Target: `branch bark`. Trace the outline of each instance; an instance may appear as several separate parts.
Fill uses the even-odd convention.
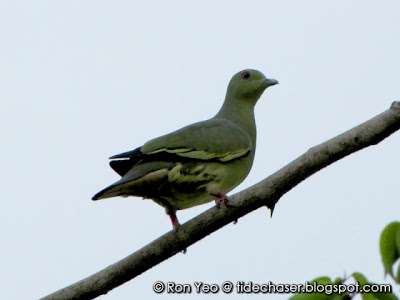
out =
[[[282,196],[301,182],[313,174],[344,157],[369,146],[377,144],[400,128],[400,101],[392,103],[391,107],[387,110],[373,118],[325,142],[310,149],[305,153],[275,173],[251,187],[230,197],[228,206],[222,205],[220,209],[214,207],[183,224],[178,232],[170,231],[127,257],[84,279],[42,298],[42,300],[71,299],[93,299],[130,280],[186,248],[220,228],[261,207],[266,206],[272,209]]]

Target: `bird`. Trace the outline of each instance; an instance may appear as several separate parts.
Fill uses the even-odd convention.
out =
[[[191,124],[173,132],[151,140],[133,150],[118,154],[110,157],[110,167],[121,176],[119,180],[94,195],[92,201],[119,196],[125,197],[134,196],[152,200],[163,207],[170,218],[174,230],[179,231],[180,225],[176,215],[177,211],[214,201],[218,208],[223,203],[228,203],[227,194],[244,180],[250,172],[254,160],[256,145],[256,127],[254,113],[254,107],[266,88],[278,84],[278,80],[266,78],[260,71],[252,69],[245,69],[235,74],[229,82],[224,102],[215,116],[207,120]]]

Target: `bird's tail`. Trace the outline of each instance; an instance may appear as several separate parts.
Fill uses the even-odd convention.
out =
[[[93,196],[92,200],[97,200],[119,196],[138,196],[142,197],[147,196],[158,186],[168,178],[168,170],[174,166],[174,163],[170,162],[150,162],[143,164],[139,164],[126,173],[120,180],[102,190]]]
[[[120,196],[120,188],[114,184],[102,190],[96,194],[92,197],[92,200],[99,200],[113,197],[118,196]]]
[[[99,200],[113,197],[120,196],[135,195],[134,188],[132,186],[136,179],[142,177],[141,174],[127,174],[127,175],[121,178],[120,180],[105,188],[96,194],[92,197],[92,200]],[[127,193],[129,189],[130,193]]]

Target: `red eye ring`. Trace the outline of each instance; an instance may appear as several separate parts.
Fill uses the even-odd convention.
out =
[[[245,79],[245,80],[250,78],[250,73],[249,72],[246,72],[242,73],[242,78]]]

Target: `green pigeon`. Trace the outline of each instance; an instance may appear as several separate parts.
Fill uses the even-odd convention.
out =
[[[211,119],[189,125],[171,133],[151,140],[136,149],[110,157],[110,167],[123,178],[96,194],[91,200],[98,200],[118,196],[137,196],[152,200],[164,207],[171,220],[174,229],[178,230],[180,225],[176,216],[176,211],[207,203],[214,200],[217,206],[228,199],[226,194],[240,184],[250,172],[254,159],[256,143],[256,127],[254,115],[254,106],[267,87],[278,84],[277,80],[267,78],[257,70],[248,69],[236,73],[232,78],[228,86],[224,103],[218,113]]]

